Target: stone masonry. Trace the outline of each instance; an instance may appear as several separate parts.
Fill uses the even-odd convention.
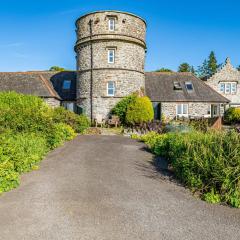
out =
[[[144,70],[146,45],[145,40],[146,28],[146,24],[144,20],[132,14],[115,11],[103,11],[88,14],[81,17],[76,21],[76,31],[78,40],[75,47],[78,73],[77,80],[77,102],[88,116],[95,118],[98,113],[106,118],[116,103],[122,98],[145,87],[145,79]],[[111,97],[107,95],[107,83],[111,81],[115,83],[115,94]],[[114,63],[108,63],[108,49],[114,49],[115,53],[115,59]],[[109,31],[109,19],[115,19],[115,27],[114,31]],[[91,91],[92,84],[92,93]]]
[[[185,104],[188,104],[188,116],[191,118],[202,118],[200,117],[208,118],[212,117],[211,112],[211,103],[197,102],[189,102]],[[162,102],[161,105],[161,114],[167,118],[167,120],[171,120],[176,119],[177,113],[177,102]],[[218,112],[222,115],[224,111],[224,107],[220,104],[212,103],[217,106],[218,110]]]
[[[215,74],[206,81],[207,86],[208,85],[223,96],[230,100],[230,106],[240,106],[240,71],[239,71],[233,67],[231,63],[229,58],[227,58],[225,65]],[[230,82],[236,82],[237,84],[237,89],[236,94],[225,94],[220,91],[220,83],[227,83]]]

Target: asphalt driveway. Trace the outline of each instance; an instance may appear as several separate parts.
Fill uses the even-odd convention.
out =
[[[43,161],[39,170],[24,175],[20,187],[0,197],[0,240],[33,240],[37,239],[46,240],[82,240],[136,240],[147,240],[190,239],[225,240],[240,239],[240,210],[218,205],[211,205],[193,197],[189,192],[182,187],[163,179],[161,174],[156,171],[151,162],[153,156],[143,149],[144,145],[128,138],[116,136],[81,136],[49,154],[47,158]]]

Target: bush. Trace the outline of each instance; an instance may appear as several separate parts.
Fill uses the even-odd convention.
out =
[[[237,108],[231,107],[225,112],[224,119],[227,122],[225,123],[232,124],[240,123],[240,108]]]
[[[4,134],[0,135],[0,143],[1,141],[0,150],[0,192],[8,191],[18,186],[19,184],[19,177],[21,173],[27,172],[31,170],[36,168],[37,164],[40,162],[47,152],[48,148],[47,143],[45,138],[41,136],[37,136],[36,134],[29,133],[25,133],[13,134],[7,133],[9,134]]]
[[[209,202],[216,203],[220,201],[227,203],[234,207],[240,207],[240,135],[235,132],[212,132],[204,133],[195,131],[188,133],[170,133],[158,136],[160,137],[150,135],[145,138],[141,138],[147,143],[152,142],[154,143],[149,145],[154,153],[167,159],[172,167],[177,178],[194,191],[198,191],[202,195],[203,199]]]
[[[139,124],[145,122],[147,122],[153,120],[154,116],[154,113],[151,101],[150,100],[148,97],[137,97],[134,101],[129,104],[127,109],[126,120],[127,123],[132,125]]]
[[[83,115],[79,115],[76,120],[76,126],[75,128],[76,132],[80,133],[82,134],[85,130],[89,128],[91,124],[90,125],[90,121],[87,116]]]
[[[128,111],[128,106],[130,105],[136,100],[137,96],[136,94],[133,94],[124,98],[116,104],[117,105],[113,108],[111,113],[118,116],[121,122],[121,123],[125,125],[127,123],[126,119],[127,109]]]
[[[72,140],[76,135],[75,131],[72,128],[72,127],[66,124],[62,123],[57,123],[50,129],[47,135],[47,139],[48,145],[52,149],[53,149],[63,144],[65,141]]]
[[[85,130],[90,127],[90,120],[84,115],[78,115],[72,112],[67,110],[62,107],[57,107],[59,108],[55,108],[53,112],[53,121],[56,123],[64,123],[70,125],[75,131],[79,133],[83,133],[84,131]]]
[[[47,105],[43,100],[37,97],[24,95],[13,92],[7,93],[0,93],[0,193],[11,190],[19,185],[19,178],[20,174],[37,168],[37,165],[43,158],[48,151],[60,145],[65,141],[70,140],[76,135],[73,129],[68,125],[64,123],[57,123],[53,121],[54,110]]]
[[[0,125],[2,130],[9,129],[15,132],[42,132],[47,131],[48,127],[52,125],[52,110],[44,101],[37,97],[20,94],[13,92],[8,93],[0,93]]]

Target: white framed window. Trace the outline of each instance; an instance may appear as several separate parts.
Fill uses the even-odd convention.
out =
[[[183,116],[187,117],[188,115],[188,104],[177,104],[176,111],[177,116]]]
[[[107,96],[115,96],[115,89],[116,91],[115,86],[115,82],[111,81],[110,80],[107,84]]]
[[[109,31],[115,31],[115,19],[114,18],[110,18],[108,22]]]
[[[115,61],[115,49],[108,49],[108,63],[113,64]]]
[[[237,84],[235,83],[231,83],[231,92],[232,94],[236,94],[237,90]]]
[[[226,94],[230,94],[231,92],[231,83],[226,83],[225,88],[225,92]]]
[[[220,83],[220,91],[221,93],[225,93],[225,84],[224,83]]]
[[[219,88],[221,93],[228,94],[236,94],[237,92],[237,83],[235,82],[229,82],[223,83],[223,82],[219,84]]]

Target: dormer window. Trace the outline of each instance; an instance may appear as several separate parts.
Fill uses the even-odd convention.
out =
[[[193,86],[192,82],[185,82],[185,84],[187,91],[193,91]]]
[[[69,90],[71,87],[71,80],[64,80],[63,85],[63,90]]]
[[[115,18],[111,18],[108,20],[109,26],[109,31],[115,31]]]

